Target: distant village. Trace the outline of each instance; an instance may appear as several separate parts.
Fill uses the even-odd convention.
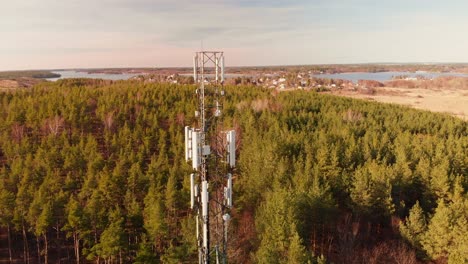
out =
[[[314,72],[308,71],[310,72],[284,72],[262,73],[256,73],[251,75],[245,74],[228,74],[225,81],[225,85],[247,85],[279,90],[289,90],[294,89],[313,90],[319,92],[323,92],[340,89],[357,91],[358,90],[362,90],[371,92],[371,89],[384,86],[384,84],[380,82],[371,80],[360,80],[356,83],[348,80],[337,79],[317,78]],[[152,74],[136,76],[132,78],[147,83],[161,83],[184,84],[193,84],[193,77],[189,74],[176,74],[162,75],[154,75]]]

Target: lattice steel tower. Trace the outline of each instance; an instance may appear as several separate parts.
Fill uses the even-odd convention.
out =
[[[199,257],[199,264],[220,263],[227,263],[228,225],[230,218],[229,211],[232,206],[232,172],[235,166],[236,158],[235,130],[223,131],[222,111],[224,96],[224,53],[217,51],[201,51],[196,53],[193,60],[194,68],[193,75],[195,83],[199,86],[196,91],[198,99],[198,108],[195,114],[197,121],[194,127],[185,126],[185,161],[192,161],[192,167],[194,171],[190,176],[191,190],[190,199],[196,222],[196,235]]]

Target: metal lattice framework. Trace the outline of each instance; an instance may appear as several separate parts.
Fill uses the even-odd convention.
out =
[[[191,189],[191,207],[195,213],[196,225],[196,235],[200,264],[209,264],[211,259],[216,259],[216,263],[227,263],[228,225],[230,219],[229,210],[232,206],[232,171],[235,165],[235,130],[226,131],[222,130],[222,109],[224,97],[224,53],[217,51],[201,51],[195,53],[193,78],[198,87],[196,91],[198,99],[198,109],[195,113],[197,124],[193,127],[185,127],[185,157],[187,161],[192,161],[192,167],[195,172],[190,175]]]

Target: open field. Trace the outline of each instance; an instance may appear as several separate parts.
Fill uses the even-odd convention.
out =
[[[446,113],[468,120],[468,90],[460,89],[453,89],[449,88],[445,89],[438,89],[434,88],[430,89],[414,88],[406,88],[384,87],[382,88],[376,88],[372,94],[365,94],[357,91],[341,90],[336,90],[330,93],[337,95],[363,99],[374,100],[379,102],[392,103],[409,106],[414,108]]]
[[[0,79],[0,91],[4,91],[13,90],[19,88],[29,88],[42,81],[43,80],[33,78],[21,77],[22,78],[10,79]]]

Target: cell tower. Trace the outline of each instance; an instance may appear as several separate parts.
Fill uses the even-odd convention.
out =
[[[196,91],[198,99],[198,109],[194,112],[198,123],[193,127],[185,126],[185,161],[192,161],[192,167],[194,171],[190,176],[190,206],[195,214],[196,226],[196,235],[199,257],[199,264],[209,264],[211,259],[215,259],[215,263],[227,263],[228,225],[230,218],[229,211],[232,206],[232,194],[233,190],[232,179],[232,174],[236,161],[236,134],[234,130],[226,131],[222,129],[222,109],[225,92],[223,88],[224,80],[224,53],[217,51],[201,51],[195,53],[193,60],[193,78],[198,87]]]

